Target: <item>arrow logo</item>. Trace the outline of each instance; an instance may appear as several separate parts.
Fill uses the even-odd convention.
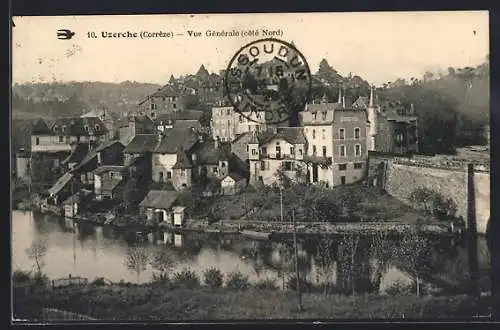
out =
[[[68,40],[72,38],[75,34],[75,33],[70,30],[66,29],[61,29],[57,31],[57,35],[58,39],[64,40]]]

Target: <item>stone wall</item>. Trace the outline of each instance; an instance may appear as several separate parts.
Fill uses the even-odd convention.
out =
[[[425,187],[436,191],[447,197],[451,197],[456,203],[458,207],[457,215],[467,219],[467,171],[463,168],[455,167],[451,169],[445,168],[425,166],[397,160],[390,160],[387,165],[387,169],[384,182],[384,188],[388,193],[404,202],[408,203],[408,197],[413,190],[418,187]],[[490,215],[490,181],[489,172],[483,171],[474,172],[477,231],[485,234],[486,225]]]

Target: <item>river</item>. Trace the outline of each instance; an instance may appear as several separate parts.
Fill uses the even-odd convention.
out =
[[[33,242],[46,241],[48,250],[44,260],[43,271],[51,278],[67,277],[68,275],[85,277],[91,280],[97,277],[103,277],[114,282],[122,280],[129,282],[137,282],[136,274],[128,270],[125,264],[128,249],[135,243],[126,234],[106,226],[98,226],[84,223],[74,224],[72,220],[48,214],[13,211],[12,222],[12,270],[32,270],[33,263],[25,252]],[[152,253],[155,249],[169,249],[176,263],[174,271],[178,271],[187,267],[194,271],[202,278],[203,271],[210,267],[219,268],[224,275],[237,270],[250,278],[251,283],[261,279],[272,278],[280,285],[282,280],[280,270],[287,259],[290,253],[288,242],[272,241],[254,241],[235,235],[188,233],[182,235],[171,233],[151,233],[145,243]],[[323,238],[314,237],[299,239],[299,271],[310,283],[320,283],[327,280],[336,283],[345,282],[347,278],[340,279],[345,272],[338,272],[341,264],[339,260],[333,261],[326,266],[322,261],[320,243]],[[467,260],[464,256],[465,247],[452,241],[453,249],[448,249],[445,241],[445,252],[435,250],[437,256],[434,262],[439,266],[435,271],[439,276],[447,278],[452,277],[450,281],[467,277]],[[383,291],[396,282],[407,284],[412,282],[408,271],[402,271],[388,262],[381,266],[375,290]],[[365,254],[365,258],[360,259],[356,278],[363,278],[369,282],[374,280],[373,266],[377,263],[371,254]],[[139,282],[146,282],[151,280],[154,271],[150,266],[140,274]],[[489,257],[482,252],[480,256],[480,266],[485,268]],[[288,266],[287,273],[293,275],[293,267]],[[484,251],[485,243],[480,241],[480,251]]]

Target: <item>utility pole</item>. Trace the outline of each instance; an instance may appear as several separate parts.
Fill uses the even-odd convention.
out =
[[[298,310],[302,312],[302,301],[299,275],[298,258],[297,242],[296,233],[295,215],[295,211],[296,210],[292,209],[292,216],[293,230],[294,250],[295,260],[296,278],[298,298]]]

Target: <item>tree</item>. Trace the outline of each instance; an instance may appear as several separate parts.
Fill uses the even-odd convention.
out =
[[[47,255],[46,254],[48,249],[47,244],[45,240],[41,240],[43,241],[34,241],[31,245],[26,251],[28,258],[34,262],[33,268],[36,268],[37,274],[41,275],[44,264],[43,258]]]
[[[389,262],[392,258],[393,247],[390,240],[388,232],[380,232],[370,237],[370,249],[371,259],[373,260],[372,267],[372,287],[373,291],[378,292],[379,290],[382,278],[386,271],[389,265]]]
[[[319,274],[323,277],[324,283],[324,295],[327,295],[330,282],[331,276],[333,275],[334,257],[333,242],[331,239],[324,237],[320,242],[317,247],[315,257],[315,261],[318,268]]]
[[[154,253],[150,261],[150,265],[159,272],[159,276],[154,277],[160,280],[165,280],[169,278],[169,274],[175,267],[176,263],[170,251],[163,248],[158,248]]]
[[[405,270],[408,271],[413,278],[416,286],[416,295],[419,297],[420,293],[421,275],[427,271],[431,265],[431,254],[429,241],[419,233],[412,231],[407,233],[396,251]]]
[[[135,246],[128,249],[126,257],[125,264],[128,269],[136,273],[137,277],[137,281],[139,284],[140,273],[146,270],[150,257],[149,252],[147,248],[143,246]]]
[[[416,207],[423,210],[425,214],[434,216],[441,220],[449,220],[454,219],[457,211],[457,205],[452,198],[447,198],[438,192],[432,190],[425,187],[418,187],[412,191],[409,197],[410,202]]]

